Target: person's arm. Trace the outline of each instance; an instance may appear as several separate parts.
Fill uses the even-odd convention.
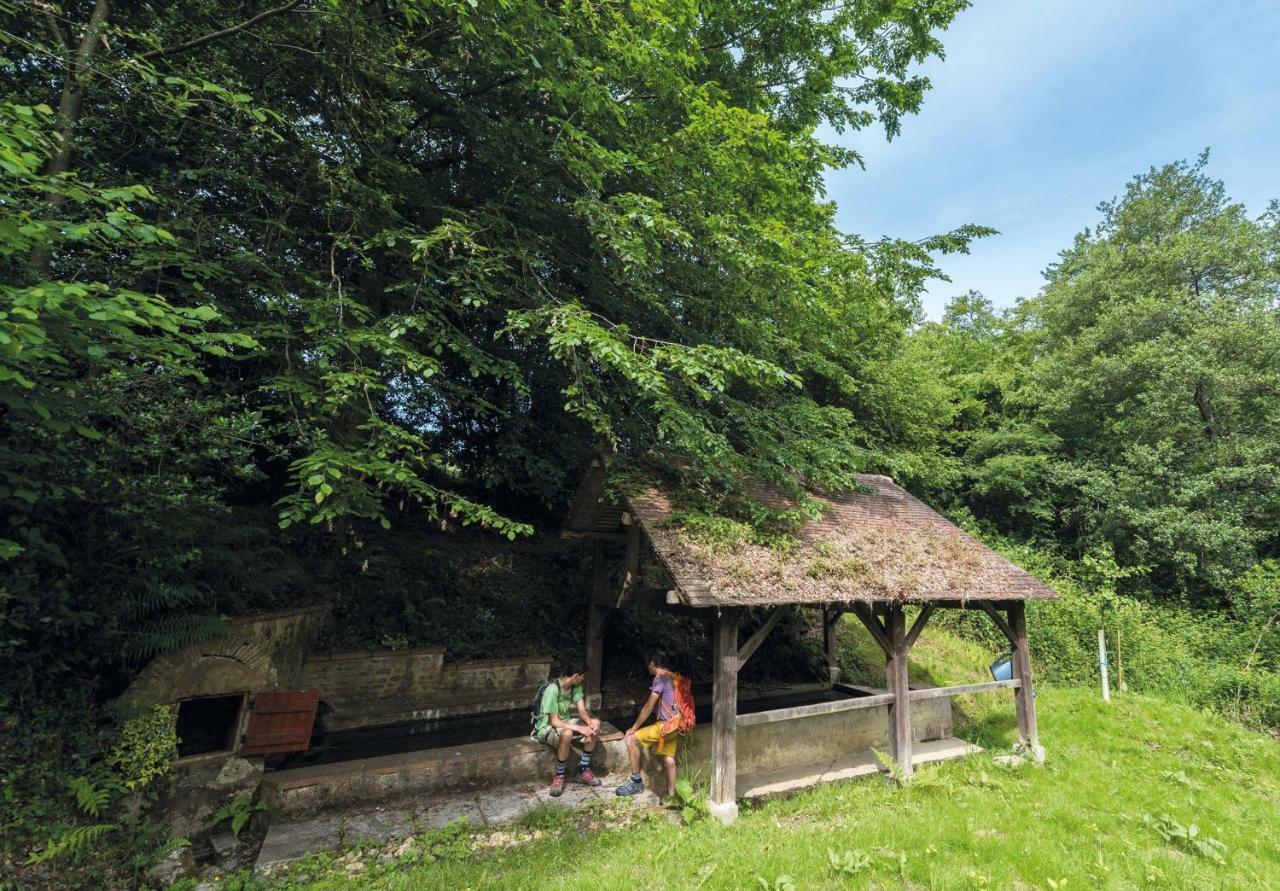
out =
[[[595,732],[594,728],[587,726],[566,722],[560,719],[557,712],[553,712],[549,714],[550,720],[550,725],[557,730],[568,729],[573,733],[580,734],[585,736],[590,735]]]
[[[577,707],[579,716],[585,725],[591,729],[594,733],[598,733],[600,725],[600,720],[591,716],[586,704],[585,696],[577,701]]]
[[[626,732],[627,735],[633,734],[639,730],[646,722],[652,713],[660,698],[660,694],[656,692],[651,693],[632,726]]]

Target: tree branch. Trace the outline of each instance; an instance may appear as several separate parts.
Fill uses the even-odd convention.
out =
[[[67,51],[73,48],[69,38],[62,31],[59,25],[53,8],[44,2],[35,4],[42,10],[44,19],[51,33],[57,46],[63,51]]]
[[[160,48],[146,52],[136,57],[139,60],[146,61],[183,52],[236,33],[266,19],[289,11],[299,5],[302,0],[291,0],[281,6],[266,10],[238,24],[225,28],[168,48]]]

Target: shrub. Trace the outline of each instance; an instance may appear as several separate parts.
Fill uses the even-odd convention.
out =
[[[155,780],[170,773],[178,756],[178,739],[176,729],[176,717],[168,705],[156,705],[150,709],[125,721],[121,730],[120,737],[107,759],[107,763],[117,772],[128,790],[137,791],[147,786]]]
[[[1216,710],[1254,726],[1280,728],[1280,673],[1275,669],[1279,630],[1272,619],[1280,605],[1280,567],[1270,561],[1256,565],[1233,585],[1235,599],[1231,609],[1195,609],[1175,602],[1155,603],[1116,592],[1121,576],[1109,571],[1107,554],[1098,552],[1079,562],[1067,560],[1030,544],[988,538],[989,543],[1063,594],[1060,600],[1031,602],[1027,608],[1034,663],[1039,681],[1068,686],[1098,685],[1097,631],[1101,627],[1106,634],[1113,689],[1120,687],[1122,665],[1124,687]],[[984,615],[945,610],[934,620],[999,652],[1008,645]]]

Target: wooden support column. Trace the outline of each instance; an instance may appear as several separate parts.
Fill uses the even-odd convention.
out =
[[[1032,679],[1032,673],[1025,615],[1025,603],[1017,600],[1008,606],[1008,622],[1013,650],[1013,662],[1014,676],[1021,681],[1015,692],[1015,705],[1019,735],[1022,741],[1036,761],[1043,761],[1044,752],[1039,743]]]
[[[713,640],[713,659],[714,675],[712,721],[712,775],[709,807],[713,817],[727,825],[736,820],[738,810],[736,800],[736,730],[739,662],[738,633],[740,610],[734,606],[721,610],[714,623]]]
[[[603,543],[598,541],[593,543],[592,595],[590,599],[587,631],[585,660],[583,668],[586,674],[584,693],[588,709],[595,711],[602,709],[602,677],[604,632],[613,611],[600,604],[607,594],[608,576]]]
[[[894,698],[889,708],[889,727],[891,752],[905,778],[913,775],[909,688],[908,683],[908,650],[905,610],[901,604],[891,606],[885,618],[885,633],[890,645],[887,660],[887,690]]]
[[[623,579],[617,602],[620,607],[628,604],[635,599],[640,586],[639,573],[639,565],[641,549],[641,531],[639,525],[629,513],[623,513],[623,520],[626,525],[626,546]]]
[[[843,610],[835,608],[823,608],[823,645],[827,666],[829,682],[833,685],[839,681],[839,671],[837,637],[837,631],[839,620],[843,614]]]

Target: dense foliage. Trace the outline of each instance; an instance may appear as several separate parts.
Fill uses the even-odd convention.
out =
[[[1007,533],[1039,540],[1065,555],[1116,563],[1124,591],[1212,606],[1230,602],[1232,585],[1258,561],[1280,555],[1280,219],[1276,205],[1254,220],[1205,171],[1207,154],[1193,164],[1173,163],[1132,179],[1121,198],[1102,204],[1098,227],[1082,233],[1048,270],[1042,293],[998,317],[981,295],[970,294],[953,301],[944,320],[921,331],[952,389],[956,414],[946,445],[956,464],[953,495],[980,519]]]
[[[4,80],[0,261],[4,267],[2,463],[5,569],[0,654],[10,694],[25,698],[51,670],[112,679],[134,659],[216,630],[218,612],[281,601],[362,565],[361,547],[394,520],[483,525],[514,538],[559,512],[587,452],[600,439],[631,455],[660,450],[702,480],[797,473],[838,486],[868,465],[927,477],[931,409],[907,386],[920,362],[903,340],[934,251],[963,249],[973,227],[917,245],[841,234],[822,195],[822,173],[857,157],[816,139],[815,128],[897,130],[928,87],[910,66],[940,51],[937,34],[965,4],[960,0],[849,4],[835,10],[814,0],[616,5],[383,0],[366,3],[34,3],[0,2]]]

